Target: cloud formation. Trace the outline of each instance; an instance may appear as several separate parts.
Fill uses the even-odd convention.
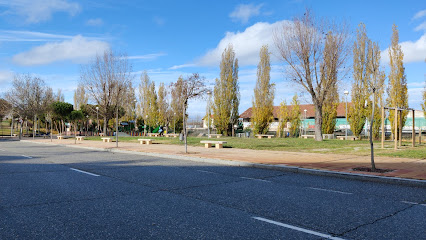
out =
[[[100,18],[95,18],[93,19],[89,19],[86,23],[86,25],[91,26],[102,26],[103,24],[103,20]]]
[[[48,0],[50,1],[42,0],[0,0],[0,5],[9,9],[3,12],[2,11],[2,15],[16,15],[24,18],[26,23],[37,23],[45,21],[51,19],[52,14],[56,12],[66,12],[72,16],[79,12],[81,8],[79,4],[74,2],[70,2],[66,0]]]
[[[167,69],[170,70],[175,70],[183,68],[192,67],[196,66],[196,64],[190,63],[189,64],[175,65]]]
[[[130,60],[153,60],[158,58],[159,57],[167,55],[166,53],[155,53],[151,54],[141,55],[130,56],[126,57]]]
[[[47,43],[43,45],[35,47],[28,51],[13,56],[13,62],[19,65],[28,66],[49,64],[54,62],[70,60],[77,63],[82,63],[102,52],[109,48],[109,44],[105,42],[97,40],[89,40],[81,35],[77,35],[70,40],[66,40],[61,42]]]
[[[426,9],[424,10],[422,10],[416,13],[412,19],[414,20],[417,19],[422,18],[422,17],[426,16]]]
[[[209,51],[197,61],[197,64],[207,66],[218,66],[223,50],[230,44],[232,44],[239,62],[240,66],[249,65],[257,65],[259,60],[259,54],[260,48],[264,45],[269,45],[269,52],[274,52],[273,31],[290,21],[284,20],[273,23],[259,22],[247,28],[242,32],[227,32],[222,40],[221,39],[217,47]],[[271,61],[275,61],[273,55],[271,55]]]
[[[417,62],[421,62],[425,60],[426,52],[426,32],[424,35],[420,37],[421,38],[414,42],[412,41],[408,41],[402,42],[400,43],[402,50],[404,54],[404,63]],[[385,50],[381,52],[381,58],[383,63],[388,63],[390,62],[389,55],[389,48],[386,48]]]
[[[256,16],[260,14],[260,9],[262,8],[263,4],[256,5],[252,4],[239,4],[229,16],[234,21],[238,21],[244,24],[248,22],[248,21],[251,17]]]

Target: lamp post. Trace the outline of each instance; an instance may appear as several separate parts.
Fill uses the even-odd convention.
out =
[[[210,137],[210,108],[211,98],[212,92],[209,90],[208,89],[207,93],[209,97],[208,102],[208,115],[207,113],[208,117],[208,137]]]
[[[87,136],[88,129],[89,123],[89,115],[86,115],[87,120],[86,125],[85,137],[86,136]]]
[[[345,106],[346,104],[345,111],[346,124],[345,131],[345,140],[347,140],[347,131],[348,125],[347,127],[348,122],[347,113],[347,97],[349,93],[348,91],[344,91],[345,99]]]
[[[304,121],[305,135],[307,134],[306,131],[306,126],[307,122],[306,121],[307,113],[307,109],[304,109],[304,118],[305,120]]]
[[[12,120],[11,125],[11,138],[13,135],[13,119],[14,121],[13,113],[13,109],[12,107],[11,116]]]
[[[146,131],[147,123],[148,116],[147,114],[144,122],[144,134],[146,137],[147,129]]]
[[[137,103],[137,101],[135,98],[134,102],[135,106],[134,104],[135,108],[134,106],[135,116],[134,126],[135,128],[135,133],[137,131],[137,127],[136,123],[137,119],[136,109],[137,105],[136,107]]]
[[[99,136],[99,123],[98,112],[99,108],[97,105],[96,109],[97,113],[97,132]]]
[[[176,111],[174,114],[174,134],[176,134],[175,124],[176,120]]]

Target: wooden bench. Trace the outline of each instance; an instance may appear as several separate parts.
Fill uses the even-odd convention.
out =
[[[306,139],[309,138],[315,138],[315,135],[302,135],[302,138]]]
[[[84,136],[76,136],[76,140],[78,141],[82,141],[84,138]]]
[[[143,144],[146,143],[147,145],[152,144],[153,140],[154,139],[139,139],[137,140],[141,143],[139,144]]]
[[[17,137],[17,134],[12,134],[13,137]]]
[[[275,136],[273,135],[266,135],[262,134],[258,134],[254,136],[260,139],[263,138],[269,138],[269,139]]]
[[[215,138],[219,138],[223,135],[221,134],[208,134],[208,136],[207,134],[208,138],[217,137]]]
[[[205,144],[205,148],[209,148],[214,144],[216,149],[218,149],[223,148],[223,144],[224,144],[228,143],[225,141],[201,141],[199,142]]]
[[[165,137],[174,137],[175,138],[179,136],[179,134],[164,134]]]
[[[57,139],[60,140],[64,139],[63,136],[57,136]]]
[[[354,140],[352,141],[358,140],[358,138],[354,136],[346,136],[348,137],[344,136],[337,136],[337,138],[341,140],[346,140],[344,139],[349,140]]]
[[[99,136],[105,136],[105,134],[103,133],[99,133]]]
[[[109,137],[100,138],[104,141],[102,142],[110,142],[111,140],[111,138]]]

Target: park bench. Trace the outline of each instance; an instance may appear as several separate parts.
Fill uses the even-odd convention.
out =
[[[109,137],[103,137],[105,138],[101,138],[103,142],[110,142],[111,140],[111,138]]]
[[[64,137],[62,136],[57,136],[57,139],[60,140],[64,139]]]
[[[208,134],[208,136],[207,134],[208,138],[217,137],[215,138],[219,138],[223,135],[221,134]]]
[[[309,138],[315,138],[315,135],[302,135],[302,138],[306,139]]]
[[[99,136],[105,136],[105,134],[103,133],[99,133]]]
[[[349,140],[354,140],[352,141],[358,140],[358,138],[354,136],[337,136],[337,138],[341,140],[346,140],[344,139]]]
[[[76,140],[78,141],[82,141],[84,138],[84,136],[76,136]]]
[[[164,134],[165,137],[174,137],[175,138],[179,136],[179,134]]]
[[[201,141],[199,142],[205,144],[205,148],[209,148],[213,145],[215,145],[215,147],[216,149],[223,148],[223,144],[225,144],[228,142],[224,141]]]
[[[335,139],[335,135],[333,134],[323,134],[322,137],[323,135],[323,139]]]
[[[148,133],[148,136],[151,137],[156,137],[160,136],[160,133]]]
[[[16,137],[17,137],[17,134],[14,134],[11,136]]]
[[[268,135],[262,134],[258,134],[254,136],[260,139],[263,138],[271,138],[275,136],[273,135]]]
[[[144,144],[144,143],[148,145],[151,144],[152,144],[153,140],[154,139],[139,139],[137,140],[141,143],[139,144]]]

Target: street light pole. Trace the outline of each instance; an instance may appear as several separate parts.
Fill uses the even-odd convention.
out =
[[[98,112],[99,108],[97,105],[96,109],[97,113],[97,132],[99,136],[99,123]]]
[[[134,112],[135,110],[135,122],[134,120],[135,133],[136,135],[137,127],[136,123],[137,119],[136,109],[137,107],[137,100],[135,99],[134,101],[135,105],[134,110],[135,108]]]
[[[211,97],[212,93],[209,89],[207,92],[207,93],[209,97],[208,102],[208,115],[207,113],[208,117],[208,137],[210,137],[210,111]]]
[[[304,115],[305,113],[304,120],[304,125],[305,131],[305,135],[307,134],[306,131],[307,133],[306,128],[307,120],[306,122],[307,113],[307,109],[304,109]]]
[[[176,120],[176,111],[174,114],[174,134],[176,134],[175,124]]]
[[[346,103],[345,112],[346,123],[345,132],[345,140],[347,140],[347,130],[348,126],[346,125],[348,125],[347,110],[347,97],[349,93],[348,91],[344,91],[345,97],[345,105]]]

